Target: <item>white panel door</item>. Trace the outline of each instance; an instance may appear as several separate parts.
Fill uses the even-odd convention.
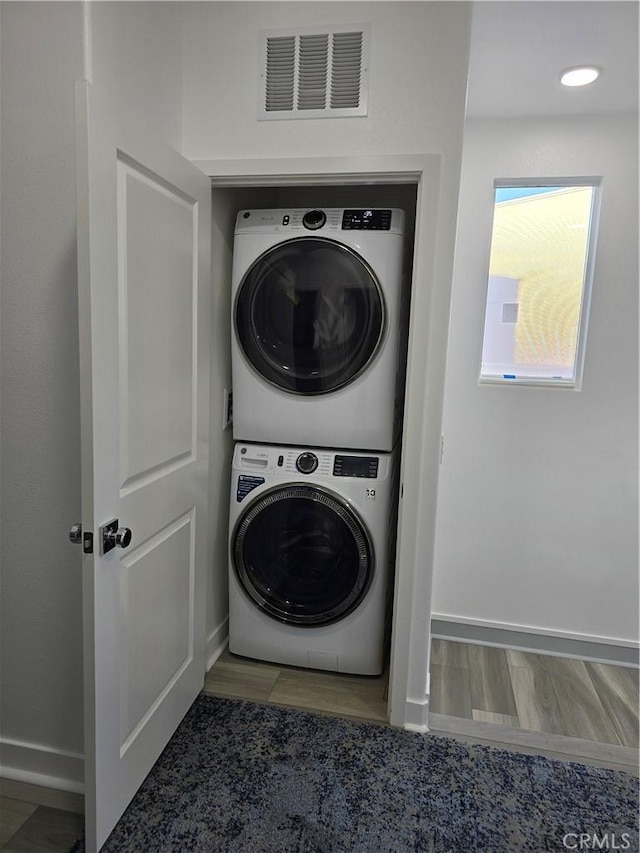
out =
[[[88,853],[100,848],[203,685],[204,674],[204,609],[206,572],[209,567],[207,526],[210,299],[210,180],[175,152],[154,141],[84,83],[77,84],[78,240],[82,431],[82,522],[86,552],[93,533],[93,552],[85,553],[83,568],[85,715],[86,840]],[[99,527],[115,519],[132,533],[129,546],[104,551]]]

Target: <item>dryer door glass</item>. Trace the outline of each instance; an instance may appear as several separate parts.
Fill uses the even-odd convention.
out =
[[[385,327],[385,306],[381,288],[373,271],[360,256],[338,243],[325,239],[303,237],[285,242],[269,250],[256,260],[241,282],[235,305],[235,326],[238,342],[247,359],[265,379],[287,392],[310,395],[332,392],[354,380],[368,365],[375,355],[382,341]]]
[[[374,568],[373,548],[365,527],[350,507],[337,496],[318,488],[295,484],[266,491],[250,506],[239,520],[233,536],[232,549],[235,569],[240,582],[249,596],[267,614],[278,621],[305,626],[317,626],[334,622],[346,616],[360,603],[370,584]]]

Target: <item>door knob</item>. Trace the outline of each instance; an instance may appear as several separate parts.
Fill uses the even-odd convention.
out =
[[[125,527],[118,528],[113,536],[115,547],[126,548],[129,546],[132,537],[132,533],[130,529]]]
[[[100,532],[99,536],[101,544],[102,554],[105,554],[117,547],[123,549],[128,547],[132,538],[132,531],[126,527],[120,527],[118,519],[115,519],[110,522],[100,527]]]

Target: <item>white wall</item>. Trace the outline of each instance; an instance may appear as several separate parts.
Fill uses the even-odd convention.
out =
[[[77,307],[74,82],[84,76],[84,56],[92,58],[92,79],[99,88],[142,114],[160,136],[175,144],[181,137],[181,29],[174,3],[91,3],[92,19],[83,45],[83,3],[1,3],[2,20],[2,394],[1,679],[1,743],[2,775],[64,786],[78,789],[82,779],[83,719],[82,694],[81,549],[68,543],[69,526],[80,519],[79,381]]]
[[[460,145],[460,110],[467,74],[469,11],[467,3],[429,2],[216,2],[190,4],[185,8],[184,125],[184,154],[191,159],[255,158],[444,152],[455,162]],[[259,31],[263,29],[346,23],[372,23],[369,95],[369,113],[367,117],[270,121],[256,121],[259,72]]]
[[[469,120],[466,124],[445,393],[444,454],[439,487],[433,615],[475,622],[504,624],[555,634],[632,643],[638,636],[638,116],[634,115],[565,119]],[[602,207],[582,391],[525,387],[478,387],[490,240],[494,178],[561,177],[603,175]]]
[[[367,157],[378,161],[405,155],[426,155],[430,163],[419,195],[412,319],[418,334],[412,336],[408,372],[409,402],[405,412],[404,502],[400,512],[401,535],[396,582],[397,630],[394,635],[391,720],[398,725],[426,726],[429,611],[442,395],[467,74],[470,26],[470,4],[427,2],[191,3],[185,7],[184,121],[183,154],[214,169],[216,160],[237,175],[260,174],[260,164],[267,164],[281,175],[290,173],[297,158],[311,174],[319,158],[329,174],[328,157],[343,158],[355,174],[367,171]],[[368,116],[357,118],[257,122],[260,29],[346,23],[371,24],[371,50]],[[212,455],[225,453],[225,446],[213,440]]]
[[[87,77],[100,91],[108,93],[134,114],[137,121],[144,124],[156,137],[181,151],[182,135],[182,30],[179,2],[114,2],[110,0],[91,0],[85,4],[88,16],[89,32]]]

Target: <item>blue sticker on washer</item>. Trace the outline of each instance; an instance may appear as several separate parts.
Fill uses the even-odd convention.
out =
[[[238,477],[237,492],[236,498],[239,503],[256,487],[265,483],[265,479],[261,477],[250,476],[246,475],[241,475]]]

